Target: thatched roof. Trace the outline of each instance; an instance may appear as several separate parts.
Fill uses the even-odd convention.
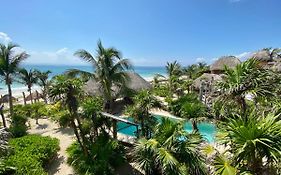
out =
[[[253,54],[253,58],[259,61],[268,62],[272,61],[272,57],[271,59],[270,54],[268,51],[264,50],[261,50]]]
[[[152,88],[151,84],[144,79],[138,74],[134,72],[126,72],[127,76],[128,74],[128,79],[127,86],[129,89],[134,91],[147,90]],[[97,95],[102,96],[103,94],[101,87],[101,84],[93,79],[91,79],[85,84],[84,88],[85,92],[89,94],[90,95]],[[116,86],[114,86],[112,87],[113,95],[117,95],[120,91],[120,89]]]
[[[226,56],[222,57],[217,60],[210,66],[210,70],[213,71],[220,71],[224,70],[225,66],[232,68],[233,68],[237,65],[241,63],[241,62],[237,57],[233,56]]]
[[[31,96],[32,96],[32,99],[35,100],[39,99],[43,97],[43,95],[38,92],[38,93],[38,97],[36,92],[35,92],[33,92],[30,96],[30,93],[25,99],[26,101],[30,101],[31,100]]]
[[[279,62],[274,62],[274,63],[271,67],[272,70],[274,71],[281,72],[281,63]]]
[[[198,90],[200,87],[201,83],[205,81],[206,82],[212,83],[213,84],[217,82],[222,80],[222,77],[220,75],[214,74],[205,73],[199,77],[198,78],[194,80],[193,85],[194,88]]]
[[[6,94],[3,96],[2,97],[0,100],[0,103],[8,103],[9,101],[9,96],[10,95]],[[16,98],[14,97],[12,97],[12,100],[16,100]]]

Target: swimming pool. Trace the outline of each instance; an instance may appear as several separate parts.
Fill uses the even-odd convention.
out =
[[[214,124],[206,122],[202,122],[198,124],[198,127],[199,131],[206,140],[211,143],[214,142],[216,131],[216,127]],[[132,126],[122,122],[117,122],[117,128],[120,133],[132,136],[135,136],[136,131],[136,127],[134,126]],[[185,130],[189,132],[192,132],[192,126],[191,122],[186,121],[184,125]],[[153,115],[160,121],[163,116],[157,115]],[[129,116],[128,120],[133,121],[133,118],[130,118]]]

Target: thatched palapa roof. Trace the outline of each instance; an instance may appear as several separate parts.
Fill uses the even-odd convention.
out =
[[[222,81],[222,77],[220,75],[214,74],[205,73],[199,77],[198,78],[194,80],[193,85],[194,88],[198,90],[199,89],[201,84],[203,81],[211,83],[215,83],[219,81]]]
[[[253,54],[253,58],[259,61],[265,62],[269,62],[273,60],[272,59],[269,52],[266,50],[261,50],[259,51],[258,51]]]
[[[222,57],[217,60],[210,66],[210,70],[213,71],[223,71],[225,67],[226,66],[232,68],[233,68],[237,65],[241,63],[241,62],[237,57],[233,56],[226,56]]]
[[[125,73],[129,76],[128,77],[127,87],[131,90],[135,91],[148,90],[152,88],[151,84],[148,82],[138,74],[134,72],[127,72]],[[102,89],[101,88],[101,84],[93,79],[92,79],[88,81],[84,87],[85,92],[89,94],[90,95],[99,95],[99,96],[103,95]],[[117,95],[120,91],[120,90],[117,86],[113,86],[112,90],[114,95]]]

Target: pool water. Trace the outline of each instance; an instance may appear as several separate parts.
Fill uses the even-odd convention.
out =
[[[210,143],[214,142],[216,131],[216,127],[214,124],[206,122],[202,122],[198,124],[198,128],[200,133],[204,138],[206,140]],[[120,133],[132,136],[135,136],[136,131],[136,127],[122,122],[117,122],[117,128]],[[191,122],[187,121],[186,121],[184,125],[185,130],[188,132],[192,132],[192,126]],[[159,120],[157,121],[161,121],[161,118],[165,116],[153,115]],[[133,118],[128,117],[127,120],[132,121],[133,121]]]

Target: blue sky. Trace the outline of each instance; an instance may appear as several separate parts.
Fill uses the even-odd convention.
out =
[[[106,47],[113,46],[122,51],[124,57],[131,59],[135,65],[154,66],[160,66],[165,65],[167,61],[177,60],[185,65],[201,61],[211,62],[219,56],[228,55],[244,56],[259,49],[266,47],[281,47],[281,0],[275,0],[168,0],[79,0],[12,0],[10,1],[1,1],[0,36],[2,42],[12,41],[21,45],[31,56],[26,63],[33,64],[83,64],[80,60],[72,56],[75,51],[82,48],[95,53],[97,39],[101,39]]]

